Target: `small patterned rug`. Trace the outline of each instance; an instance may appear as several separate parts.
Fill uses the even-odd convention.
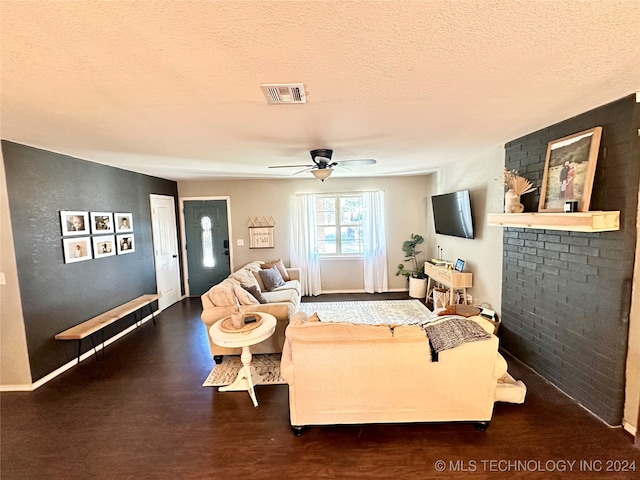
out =
[[[202,386],[205,387],[214,387],[228,385],[234,381],[242,365],[241,360],[239,355],[225,355],[221,363],[215,365]],[[253,354],[251,364],[255,369],[257,373],[264,378],[258,385],[276,384],[287,384],[280,374],[280,362],[281,354]]]
[[[316,312],[320,320],[324,322],[345,322],[357,324],[400,324],[405,325],[420,324],[427,321],[431,318],[431,311],[419,300],[383,300],[377,301],[329,302],[314,302],[300,303],[299,309],[310,315]]]

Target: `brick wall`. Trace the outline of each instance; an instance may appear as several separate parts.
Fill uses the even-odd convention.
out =
[[[640,143],[637,132],[640,127],[640,104],[635,103],[635,96],[630,96],[507,143],[506,148],[505,168],[518,170],[521,175],[541,186],[547,145],[550,141],[600,125],[603,131],[591,200],[591,210],[619,210],[621,214],[621,229],[615,232],[588,233],[520,228],[504,228],[501,345],[609,424],[617,426],[621,423],[624,401],[626,351],[636,235],[636,217],[640,171]],[[539,192],[522,196],[525,211],[538,211]]]

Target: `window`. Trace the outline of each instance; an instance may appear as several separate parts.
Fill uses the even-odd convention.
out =
[[[319,196],[316,200],[316,204],[318,236],[318,250],[321,255],[363,255],[363,230],[362,226],[363,216],[363,202],[362,195]]]
[[[215,261],[213,253],[212,232],[212,224],[210,216],[203,216],[201,219],[201,229],[202,251],[202,263],[203,267],[211,268],[215,266]]]

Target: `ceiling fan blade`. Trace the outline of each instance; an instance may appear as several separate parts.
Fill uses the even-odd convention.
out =
[[[303,164],[305,165],[286,165],[272,166],[267,167],[269,168],[290,168],[309,167],[313,167],[316,165]]]
[[[338,161],[337,164],[342,166],[343,165],[357,166],[368,165],[372,165],[377,163],[376,160],[372,159],[353,159],[355,160],[350,160]]]
[[[297,175],[301,173],[307,172],[314,169],[316,167],[314,166],[310,166],[310,167],[303,170],[298,171],[292,174],[293,175]]]

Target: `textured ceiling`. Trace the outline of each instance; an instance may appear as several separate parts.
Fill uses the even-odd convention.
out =
[[[1,134],[4,139],[165,178],[246,178],[288,176],[300,169],[267,169],[268,165],[308,163],[311,148],[334,148],[334,159],[375,158],[379,164],[335,175],[393,175],[425,173],[459,160],[472,159],[515,138],[640,90],[640,0],[561,1],[306,1],[288,2],[266,1],[0,1],[1,36]],[[268,105],[260,90],[261,83],[305,83],[307,105]]]

